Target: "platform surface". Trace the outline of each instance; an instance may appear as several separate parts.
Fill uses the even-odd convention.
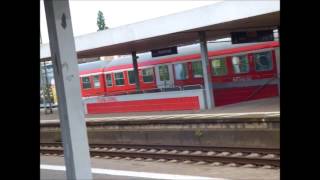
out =
[[[141,179],[185,179],[183,180],[192,179],[198,179],[196,180],[205,179],[220,180],[224,179],[241,180],[276,180],[280,179],[280,173],[279,169],[246,168],[242,167],[213,166],[207,165],[201,165],[165,162],[156,162],[154,161],[150,162],[131,160],[122,160],[124,159],[117,160],[97,158],[91,158],[92,168],[97,169],[95,168],[103,169],[110,172],[105,174],[93,173],[94,179],[109,179],[120,180],[134,179],[132,180]],[[54,170],[41,168],[41,180],[57,179],[65,179],[65,171]],[[40,156],[41,165],[49,166],[57,166],[59,167],[64,166],[64,161],[63,157],[55,156]],[[155,174],[147,174],[149,173],[157,173]]]
[[[197,111],[166,111],[152,112],[130,113],[123,113],[101,114],[89,114],[85,116],[87,120],[92,119],[108,118],[113,117],[113,119],[119,119],[120,117],[124,117],[133,118],[139,116],[147,116],[152,117],[168,115],[173,116],[171,117],[177,116],[181,116],[186,115],[190,116],[190,114],[195,115],[226,115],[230,116],[249,115],[267,115],[265,114],[280,115],[280,101],[279,97],[272,97],[274,98],[269,98],[238,103],[214,108],[213,110]],[[53,114],[45,114],[43,109],[40,110],[40,120],[58,120],[58,112],[57,108],[53,108]]]

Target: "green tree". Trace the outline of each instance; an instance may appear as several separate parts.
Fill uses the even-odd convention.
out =
[[[96,31],[102,31],[100,30],[108,29],[108,27],[106,27],[105,23],[105,19],[103,13],[100,11],[98,11],[97,22],[98,30]]]

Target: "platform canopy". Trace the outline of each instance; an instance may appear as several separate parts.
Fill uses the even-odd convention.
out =
[[[280,1],[224,1],[214,4],[178,13],[160,17],[144,21],[105,30],[75,37],[75,42],[78,58],[96,57],[100,56],[123,55],[133,52],[141,53],[155,49],[178,45],[184,45],[194,43],[199,40],[198,31],[206,31],[207,40],[212,40],[227,37],[234,31],[250,30],[276,28],[280,25]],[[49,44],[42,44],[40,54],[41,59],[47,59],[51,57]]]

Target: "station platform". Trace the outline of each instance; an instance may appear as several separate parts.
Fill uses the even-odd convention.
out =
[[[255,148],[279,148],[280,144],[280,123],[279,98],[270,98],[253,101],[216,108],[210,111],[190,112],[165,112],[121,114],[86,116],[86,120],[89,142],[92,144],[99,144],[154,145],[191,146],[234,147]],[[59,119],[52,118],[45,120],[41,120],[40,124],[41,142],[46,143],[61,142],[61,133],[59,130]]]
[[[141,179],[145,180],[150,179],[168,179],[173,180],[177,179],[184,180],[199,180],[203,179],[220,180],[232,179],[233,180],[276,180],[280,179],[280,173],[279,169],[248,168],[244,167],[215,166],[208,164],[198,165],[200,164],[190,164],[167,162],[161,162],[153,161],[149,162],[145,161],[130,160],[118,159],[118,160],[98,158],[91,158],[92,170],[94,179],[131,180]],[[57,179],[55,180],[66,179],[64,169],[64,161],[63,157],[57,156],[45,156],[41,155],[40,159],[41,163],[41,172],[40,176],[42,180]]]
[[[122,119],[119,117],[124,117],[134,119],[134,117],[143,116],[155,117],[158,116],[169,115],[173,117],[177,115],[191,115],[189,114],[195,115],[199,114],[200,115],[227,115],[232,116],[232,115],[236,116],[247,115],[259,115],[257,116],[268,114],[274,114],[279,115],[280,111],[280,99],[281,98],[277,97],[255,100],[234,104],[223,106],[217,107],[211,110],[195,111],[172,111],[150,112],[122,113],[100,114],[89,114],[85,115],[86,120],[103,118]],[[59,117],[57,108],[54,108],[52,114],[45,114],[43,109],[40,110],[40,120],[58,120]]]

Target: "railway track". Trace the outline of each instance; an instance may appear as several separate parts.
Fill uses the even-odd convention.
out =
[[[227,164],[235,166],[239,166],[243,165],[253,167],[267,167],[271,168],[280,166],[280,154],[279,149],[246,148],[215,147],[180,146],[147,145],[136,145],[108,144],[90,144],[90,152],[91,156],[96,157],[113,158],[140,159],[166,161],[171,161],[175,162],[179,161],[186,162],[200,162],[204,163]],[[40,148],[40,152],[43,154],[51,154],[62,155],[63,153],[62,143],[41,143]]]

